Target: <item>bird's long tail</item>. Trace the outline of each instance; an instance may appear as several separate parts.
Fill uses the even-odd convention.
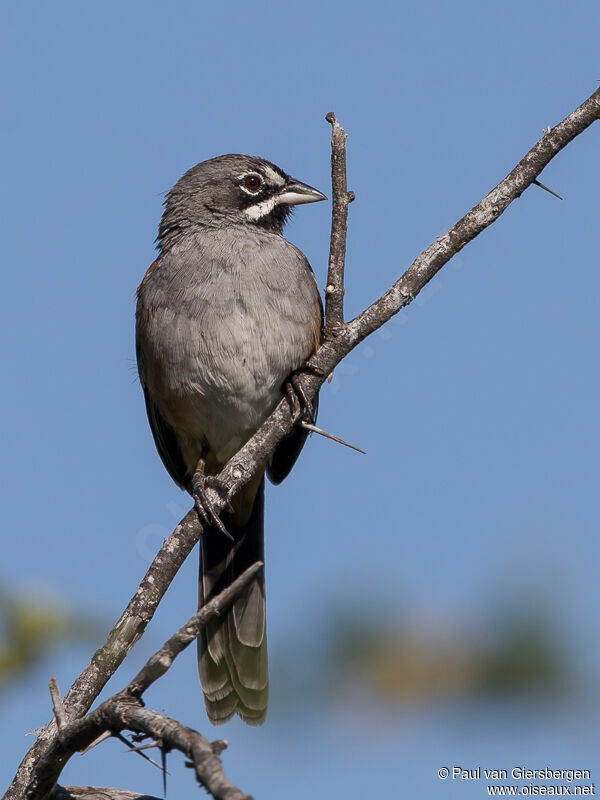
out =
[[[221,616],[206,627],[198,641],[199,670],[208,717],[213,724],[223,724],[236,713],[247,723],[257,725],[265,720],[268,698],[268,676],[264,571],[262,569],[253,581]],[[260,484],[248,521],[238,527],[227,513],[223,515],[224,524],[234,539],[233,543],[215,528],[207,528],[201,540],[201,555],[199,589],[199,605],[204,604],[229,585],[246,569],[257,561],[264,561],[264,477]]]

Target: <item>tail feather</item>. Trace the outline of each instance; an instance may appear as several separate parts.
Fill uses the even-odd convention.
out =
[[[224,723],[236,713],[249,724],[259,724],[265,720],[268,698],[268,676],[264,572],[262,570],[226,612],[207,626],[198,641],[199,670],[209,719],[215,724]],[[199,601],[201,606],[229,585],[247,568],[257,561],[264,561],[264,478],[258,490],[250,517],[244,525],[237,526],[225,516],[224,522],[235,541],[231,542],[216,529],[207,529],[201,540],[201,557],[199,591]]]

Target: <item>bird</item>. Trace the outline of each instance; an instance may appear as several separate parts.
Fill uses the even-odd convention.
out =
[[[309,432],[298,426],[278,446],[268,464],[236,494],[217,520],[211,515],[202,486],[216,476],[228,460],[250,439],[289,389],[290,379],[319,347],[323,334],[323,306],[315,276],[305,255],[282,235],[284,224],[294,206],[327,199],[322,192],[293,178],[268,160],[243,154],[227,154],[203,161],[186,172],[166,196],[157,239],[158,256],[147,271],[137,291],[136,322],[136,355],[148,420],[158,453],[173,481],[192,495],[205,524],[200,546],[199,607],[209,601],[253,563],[264,560],[264,472],[274,484],[282,482],[294,465]],[[264,569],[260,571],[229,609],[206,627],[198,640],[198,664],[207,715],[213,724],[222,724],[236,714],[250,725],[262,724],[267,714],[268,674]]]

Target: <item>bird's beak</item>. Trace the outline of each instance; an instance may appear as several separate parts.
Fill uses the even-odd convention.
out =
[[[300,182],[292,178],[290,178],[278,195],[278,202],[281,204],[296,205],[315,202],[327,199],[325,195],[318,190],[306,184]]]

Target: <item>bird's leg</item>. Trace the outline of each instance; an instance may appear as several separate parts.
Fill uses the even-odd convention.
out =
[[[211,525],[215,527],[223,534],[233,541],[233,538],[227,530],[208,495],[206,490],[209,488],[217,492],[223,499],[227,500],[227,492],[222,484],[217,477],[205,474],[205,461],[201,457],[196,466],[196,470],[192,478],[192,495],[194,499],[196,509],[201,520],[204,524]]]
[[[284,385],[285,394],[290,406],[290,411],[293,417],[298,417],[296,421],[305,420],[311,424],[315,423],[315,415],[313,403],[304,390],[299,380],[300,374],[306,370],[302,369],[291,373]]]

